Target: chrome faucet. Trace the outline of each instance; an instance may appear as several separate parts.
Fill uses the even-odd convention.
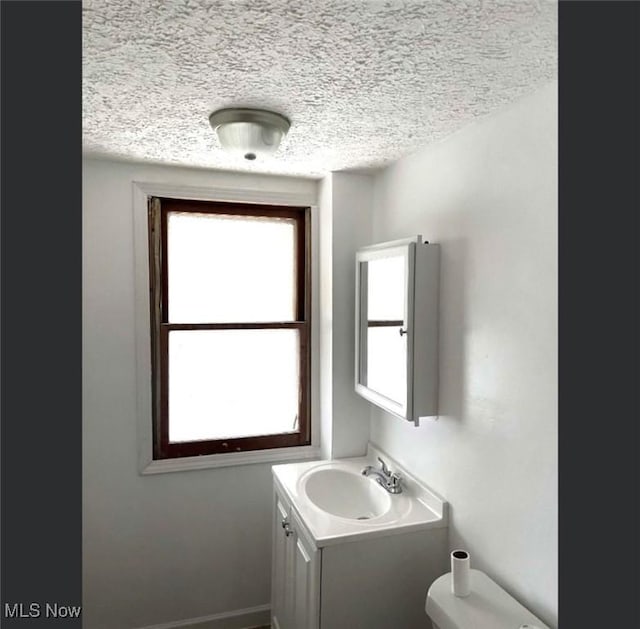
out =
[[[399,474],[391,472],[382,458],[378,457],[378,460],[381,464],[381,468],[377,469],[370,465],[366,466],[361,472],[365,476],[375,475],[375,481],[379,483],[385,490],[392,494],[397,494],[402,493],[402,486],[401,484],[402,478]]]

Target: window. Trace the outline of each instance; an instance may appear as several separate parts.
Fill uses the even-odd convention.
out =
[[[150,271],[153,429],[153,459],[162,459],[305,445],[310,444],[310,267],[309,208],[197,201],[150,197],[148,207]]]

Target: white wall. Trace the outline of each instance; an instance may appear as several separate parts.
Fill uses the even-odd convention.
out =
[[[369,407],[367,402],[354,393],[355,295],[355,250],[371,243],[371,211],[373,200],[373,178],[366,175],[350,173],[330,173],[320,184],[320,221],[321,313],[320,340],[322,441],[322,458],[340,458],[364,455],[369,437]]]
[[[94,160],[85,160],[83,178],[83,602],[84,627],[88,629],[128,629],[269,604],[271,551],[271,475],[269,463],[147,476],[138,475],[136,420],[132,180],[191,186],[250,187],[266,190],[316,195],[317,182],[311,180],[257,176]]]
[[[320,211],[319,223],[320,227],[319,241],[320,255],[320,319],[319,343],[320,351],[320,389],[321,455],[323,459],[331,458],[333,447],[333,318],[333,179],[330,174],[320,182],[318,195]]]
[[[486,572],[551,626],[557,624],[557,250],[557,87],[555,82],[500,113],[479,121],[439,143],[404,158],[379,174],[375,181],[374,242],[422,234],[425,239],[441,244],[440,377],[440,419],[424,421],[418,429],[378,410],[372,410],[371,439],[446,498],[451,504],[450,545],[470,550],[473,565]]]

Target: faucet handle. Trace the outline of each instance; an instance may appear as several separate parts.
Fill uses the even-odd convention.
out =
[[[378,457],[378,460],[381,464],[382,473],[387,477],[388,477],[392,474],[391,473],[384,460],[380,457]]]
[[[397,494],[402,493],[403,489],[402,484],[403,479],[402,475],[394,472],[389,479],[389,483],[391,493]]]

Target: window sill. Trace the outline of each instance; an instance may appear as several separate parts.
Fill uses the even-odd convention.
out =
[[[140,471],[140,475],[149,475],[223,467],[265,463],[275,464],[292,460],[315,459],[320,459],[320,448],[312,446],[303,446],[299,447],[280,448],[258,451],[209,455],[148,461]]]

